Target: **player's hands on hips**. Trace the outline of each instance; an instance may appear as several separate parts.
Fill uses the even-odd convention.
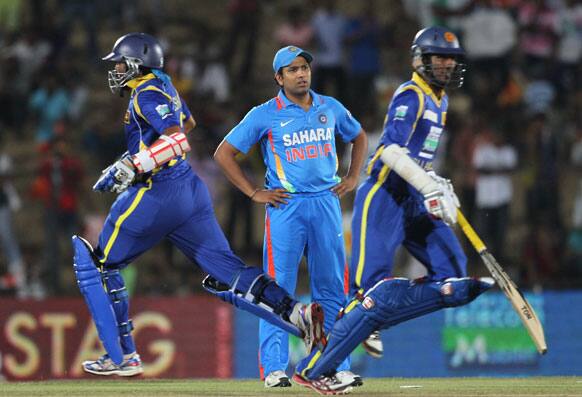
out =
[[[354,190],[356,188],[358,181],[358,177],[356,176],[353,177],[347,176],[343,178],[342,178],[341,182],[332,188],[331,190],[335,193],[340,197],[349,192]]]
[[[100,177],[93,187],[93,191],[112,192],[120,193],[126,190],[130,186],[134,179],[136,174],[133,164],[129,155],[126,155],[102,171],[102,173]]]
[[[265,204],[269,204],[277,208],[282,204],[288,204],[286,199],[290,198],[288,191],[282,188],[281,188],[271,190],[265,189],[258,190],[251,196],[251,200],[258,203]]]

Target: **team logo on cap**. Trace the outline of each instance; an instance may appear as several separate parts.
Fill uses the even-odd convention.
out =
[[[451,32],[448,31],[444,33],[444,39],[448,42],[454,42],[456,40],[456,36]]]
[[[320,114],[319,117],[319,121],[323,124],[325,124],[327,121],[327,116],[324,114]]]
[[[291,52],[295,52],[298,51],[298,48],[294,46],[291,46],[287,49]]]

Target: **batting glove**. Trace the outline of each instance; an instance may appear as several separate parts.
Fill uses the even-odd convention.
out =
[[[124,191],[130,186],[134,179],[136,174],[132,164],[128,161],[128,157],[125,156],[102,171],[102,174],[93,187],[93,191],[122,193]]]

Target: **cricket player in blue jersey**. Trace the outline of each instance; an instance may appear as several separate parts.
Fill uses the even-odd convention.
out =
[[[274,58],[273,65],[276,83],[281,88],[276,97],[252,109],[237,126],[232,129],[217,149],[215,158],[230,181],[252,200],[266,205],[266,213],[263,258],[264,270],[290,293],[294,294],[301,258],[306,255],[312,299],[322,305],[325,313],[325,329],[329,330],[347,297],[344,280],[346,259],[342,229],[342,219],[339,196],[355,189],[367,148],[367,137],[360,124],[341,103],[331,97],[318,94],[310,89],[312,55],[294,45],[279,49]],[[288,364],[289,352],[288,335],[261,320],[260,329],[260,364],[266,387],[285,387],[291,385],[285,371]],[[260,146],[266,168],[265,187],[255,187],[244,174],[234,157],[240,152],[247,153],[257,142]],[[338,165],[335,137],[352,143],[351,162],[346,176],[342,179],[337,175]],[[339,366],[338,377],[360,385],[362,379],[349,371],[349,360]]]
[[[450,182],[434,173],[432,164],[445,123],[448,99],[444,89],[462,86],[464,65],[460,62],[464,53],[455,34],[441,27],[429,27],[418,32],[412,44],[412,66],[414,70],[412,78],[397,89],[388,108],[383,134],[377,149],[370,159],[367,169],[369,176],[356,192],[352,230],[351,292],[355,297],[346,307],[342,318],[336,322],[323,350],[313,352],[298,364],[293,380],[323,394],[345,394],[351,387],[334,380],[332,376],[339,364],[363,341],[367,350],[377,356],[382,354],[382,346],[379,337],[369,338],[374,332],[443,308],[467,304],[493,285],[492,279],[475,279],[466,277],[466,258],[451,227],[456,223],[459,203]],[[396,249],[403,244],[427,269],[427,277],[413,281],[401,278],[392,278],[393,260]]]
[[[93,249],[90,244],[79,236],[73,236],[74,266],[78,284],[87,303],[106,352],[100,359],[83,362],[83,370],[98,375],[134,376],[143,372],[143,367],[131,334],[133,327],[129,317],[129,303],[124,281],[119,271],[165,237],[209,275],[204,281],[205,288],[227,302],[268,320],[288,331],[304,338],[308,351],[325,339],[323,332],[323,310],[319,304],[304,305],[295,300],[258,267],[248,267],[233,253],[216,220],[207,188],[185,160],[185,154],[191,149],[185,136],[195,125],[195,121],[166,74],[162,70],[164,61],[162,47],[154,37],[143,33],[130,33],[118,39],[111,53],[102,59],[115,63],[115,68],[109,72],[109,85],[113,93],[129,93],[129,102],[124,121],[128,152],[103,172],[93,190],[120,193],[111,209],[99,238],[98,246]]]

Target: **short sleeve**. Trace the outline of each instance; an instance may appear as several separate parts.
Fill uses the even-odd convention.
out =
[[[181,126],[181,112],[175,112],[169,98],[155,90],[148,90],[137,93],[136,101],[139,108],[136,109],[141,116],[160,134],[168,128],[175,126]]]
[[[350,142],[354,140],[359,134],[362,129],[361,124],[353,116],[349,110],[344,107],[341,103],[333,98],[328,97],[332,102],[333,107],[336,120],[336,133],[341,136],[342,140],[345,142]]]
[[[421,106],[421,100],[424,100],[423,94],[418,92],[411,88],[403,88],[395,96],[388,108],[381,144],[388,145],[394,143],[405,147],[419,117],[419,110]]]
[[[249,111],[243,119],[226,135],[225,140],[238,150],[246,154],[263,136],[264,128],[261,127],[261,112],[259,108],[255,107]]]

